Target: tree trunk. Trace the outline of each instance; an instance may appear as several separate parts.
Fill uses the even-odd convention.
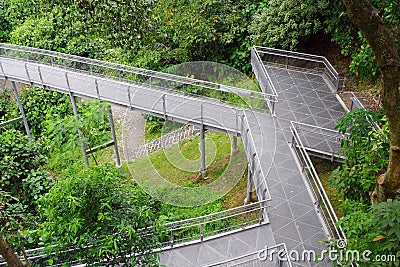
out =
[[[387,28],[383,20],[379,15],[377,10],[372,4],[370,0],[342,0],[346,7],[349,18],[362,32],[374,52],[379,67],[382,73],[381,94],[382,103],[388,120],[390,135],[390,155],[388,168],[386,173],[377,178],[377,185],[371,197],[373,204],[385,201],[390,198],[393,199],[400,194],[400,66],[399,68],[400,60],[399,55],[397,50],[395,33]]]
[[[0,235],[0,253],[3,257],[6,262],[7,262],[8,266],[17,267],[24,267],[24,266],[20,260],[15,254],[14,252],[6,241]]]

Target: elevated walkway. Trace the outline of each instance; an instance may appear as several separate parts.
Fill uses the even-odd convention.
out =
[[[22,82],[61,92],[94,99],[98,98],[116,104],[132,108],[168,119],[198,125],[203,125],[207,128],[241,136],[249,164],[250,180],[257,194],[261,223],[204,239],[201,231],[198,239],[176,246],[165,247],[160,263],[169,266],[210,266],[214,264],[223,266],[239,256],[243,256],[265,247],[285,243],[288,251],[293,250],[300,252],[311,249],[319,253],[324,247],[318,241],[332,236],[343,238],[342,232],[334,224],[337,219],[323,189],[318,182],[318,177],[312,176],[308,171],[313,168],[309,160],[307,152],[300,151],[306,160],[295,156],[304,146],[295,133],[302,130],[310,148],[316,146],[322,154],[331,155],[333,150],[325,137],[318,143],[312,140],[304,125],[314,126],[320,129],[331,129],[345,113],[334,94],[340,82],[337,73],[325,58],[302,54],[256,47],[252,52],[252,61],[253,69],[264,93],[250,92],[242,89],[232,88],[174,76],[45,51],[1,44],[0,49],[1,78]],[[193,85],[266,101],[273,116],[240,106],[232,106],[214,99],[188,95],[169,89],[178,85]],[[333,266],[329,262],[295,261],[291,266]],[[201,218],[194,218],[192,226],[203,228],[204,223]],[[258,264],[253,256],[251,266]],[[176,222],[180,231],[182,222]]]

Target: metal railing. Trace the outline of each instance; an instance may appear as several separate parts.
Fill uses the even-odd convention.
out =
[[[269,64],[273,64],[283,68],[289,69],[298,70],[309,72],[321,75],[329,82],[334,92],[338,90],[340,80],[341,80],[338,73],[331,64],[325,57],[289,51],[269,48],[256,46],[252,49],[256,55],[260,65]]]
[[[0,127],[4,127],[8,125],[13,124],[17,122],[19,122],[23,120],[22,116],[18,117],[13,119],[11,119],[7,121],[0,122]]]
[[[253,47],[251,51],[251,62],[253,73],[255,74],[256,78],[260,85],[262,91],[266,94],[267,98],[267,103],[271,114],[274,115],[275,113],[275,105],[278,101],[278,95],[275,87],[266,69],[255,47]]]
[[[269,247],[253,252],[236,257],[210,265],[206,265],[209,267],[244,267],[248,266],[251,267],[255,266],[272,267],[293,267],[287,250],[286,244],[282,243],[274,246]]]
[[[263,224],[268,223],[266,215],[266,204],[268,200],[264,200],[215,213],[195,218],[166,223],[161,231],[164,233],[166,238],[162,241],[163,249],[171,248],[177,245],[184,243],[184,244],[202,242],[207,239],[217,238],[237,231],[241,231],[247,229]]]
[[[293,122],[291,126],[292,138],[292,148],[294,149],[301,164],[303,172],[307,178],[318,209],[322,212],[320,212],[331,237],[341,239],[345,239],[344,233],[340,226],[337,226],[338,219],[324,188],[309,156],[306,149],[303,144],[299,134],[296,127]]]
[[[201,242],[209,239],[216,238],[261,225],[267,223],[266,216],[266,200],[246,205],[203,216],[189,219],[166,223],[159,229],[165,238],[161,242],[162,246],[162,250],[168,249],[181,244],[186,244]],[[73,253],[77,250],[72,248],[69,250],[60,252],[53,264],[47,265],[48,260],[57,255],[53,252],[50,255],[46,254],[46,250],[43,246],[39,248],[31,249],[25,251],[28,259],[33,266],[43,266],[44,263],[47,266],[61,266],[66,263],[71,264],[79,264],[79,260],[71,261],[71,255],[65,256],[65,255]],[[138,234],[143,236],[150,234],[154,234],[153,228],[139,229]],[[0,266],[6,266],[4,259],[0,258]],[[63,261],[63,258],[68,259]],[[23,261],[25,260],[21,257]]]
[[[367,108],[375,111],[383,107],[381,102],[380,95],[377,100],[375,97],[362,97],[358,96],[358,98],[352,91],[351,96],[351,101],[350,111],[354,109],[354,108],[365,109]],[[374,100],[374,104],[367,105],[366,108],[362,103],[360,99],[372,99],[373,102]]]
[[[337,131],[331,129],[323,128],[318,126],[297,122],[292,121],[291,124],[295,129],[305,148],[308,152],[316,156],[332,160],[342,161],[344,157],[341,152],[341,146],[342,140],[348,138],[349,134],[343,134]],[[294,135],[292,138],[292,143],[293,141]]]
[[[244,113],[242,117],[242,122],[241,137],[245,150],[246,156],[248,160],[249,167],[252,174],[251,176],[256,190],[257,198],[260,200],[265,200],[270,201],[271,199],[266,177],[268,177],[264,173],[259,156],[256,151],[256,147],[252,136],[250,127],[247,118]]]
[[[37,63],[72,71],[86,73],[93,76],[104,77],[111,79],[133,83],[143,86],[163,90],[169,90],[186,95],[211,95],[213,99],[234,105],[238,105],[237,101],[232,101],[230,96],[236,95],[241,97],[245,104],[238,100],[242,108],[244,104],[256,109],[265,110],[264,104],[268,97],[262,92],[253,91],[241,88],[177,75],[149,70],[87,58],[51,51],[9,44],[0,43],[0,56],[17,59],[21,61],[28,62]],[[196,91],[199,93],[190,93]]]

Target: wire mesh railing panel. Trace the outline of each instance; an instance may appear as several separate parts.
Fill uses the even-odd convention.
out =
[[[340,226],[337,226],[338,219],[324,188],[314,167],[305,147],[302,142],[295,125],[297,123],[292,122],[291,128],[292,134],[292,146],[295,151],[298,158],[302,167],[302,170],[306,177],[308,181],[312,191],[317,207],[320,211],[325,223],[325,225],[328,229],[330,236],[336,238],[341,239],[345,239],[344,233]]]
[[[151,87],[155,86],[164,90],[173,90],[177,93],[186,94],[206,95],[215,98],[218,96],[225,96],[219,101],[242,107],[249,107],[265,111],[267,108],[264,103],[267,98],[266,94],[237,87],[224,85],[202,80],[165,73],[153,71],[112,63],[49,51],[38,49],[7,44],[0,44],[0,56],[16,59],[23,62],[43,64],[47,66],[55,67],[69,71],[78,72],[114,80],[141,84],[142,86]]]
[[[296,122],[292,122],[292,126],[296,128],[297,134],[300,139],[306,150],[316,155],[321,154],[328,158],[328,157],[332,160],[343,160],[344,156],[341,149],[341,144],[343,140],[348,138],[348,134],[342,134],[337,131],[308,124]]]
[[[325,57],[301,53],[269,48],[257,46],[253,48],[254,52],[258,57],[261,64],[272,65],[287,69],[300,70],[298,71],[314,73],[325,76],[332,86],[336,92],[339,86],[340,77],[338,73],[331,64]]]
[[[172,247],[178,244],[194,241],[202,241],[207,238],[215,236],[220,236],[236,230],[242,230],[246,228],[266,222],[262,217],[265,212],[266,202],[265,200],[227,210],[212,214],[199,217],[168,223],[165,224],[162,230],[164,238],[162,242],[165,247]]]
[[[249,164],[249,170],[252,174],[252,180],[254,184],[256,190],[257,196],[259,200],[271,200],[269,190],[267,185],[266,176],[263,169],[259,156],[256,150],[256,146],[254,142],[249,123],[245,114],[243,114],[241,126],[242,126],[241,132],[241,136],[245,149],[246,156],[248,160]]]

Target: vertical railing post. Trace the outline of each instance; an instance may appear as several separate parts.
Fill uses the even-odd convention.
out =
[[[15,96],[23,121],[26,132],[26,133],[31,141],[32,139],[32,137],[27,120],[20,98],[18,90],[14,81],[10,82],[12,83],[13,89]]]
[[[69,93],[70,99],[75,117],[76,122],[79,123],[79,116],[76,103],[75,98],[71,90],[67,73],[65,73],[66,80],[68,89],[69,89]],[[81,148],[85,164],[88,168],[89,165],[89,162],[86,150],[85,144],[83,138],[83,134],[78,124],[78,132],[79,138],[81,142]]]
[[[202,176],[206,176],[207,172],[206,163],[205,144],[205,133],[204,126],[205,125],[201,124],[200,129],[200,144],[199,142],[200,148],[201,168],[201,174]]]
[[[30,77],[27,65],[27,63],[24,64],[24,65],[27,77],[28,77],[29,83],[32,87],[33,84]]]
[[[174,243],[174,239],[173,230],[171,227],[170,232],[170,246],[173,247]]]
[[[97,97],[100,101],[100,95],[99,90],[98,81],[99,80],[95,79],[95,86]]]
[[[167,120],[166,107],[165,93],[164,95],[163,93],[162,98],[163,112],[164,120]]]
[[[120,156],[119,153],[117,140],[115,130],[113,118],[111,106],[108,109],[108,113],[110,124],[111,131],[114,145],[114,151],[116,159],[116,166],[119,167],[121,166]]]
[[[260,202],[260,206],[259,219],[259,224],[263,224],[262,223],[264,220],[264,202],[262,202],[261,204]]]
[[[251,202],[252,196],[252,178],[253,174],[251,165],[255,163],[253,162],[248,164],[248,175],[247,182],[246,193],[246,197],[244,203],[245,204],[249,204]]]
[[[5,80],[7,80],[7,77],[6,77],[4,69],[2,64],[0,60],[0,67],[3,74]]]
[[[42,88],[44,88],[44,84],[42,75],[40,66],[38,66],[38,72],[42,86]]]
[[[200,171],[202,176],[205,177],[207,174],[206,163],[205,144],[205,131],[203,121],[203,105],[201,102],[200,111],[200,117],[201,121],[200,128],[200,143],[199,141],[200,151],[201,169]]]
[[[200,228],[200,241],[202,242],[204,239],[204,218],[201,219]]]

